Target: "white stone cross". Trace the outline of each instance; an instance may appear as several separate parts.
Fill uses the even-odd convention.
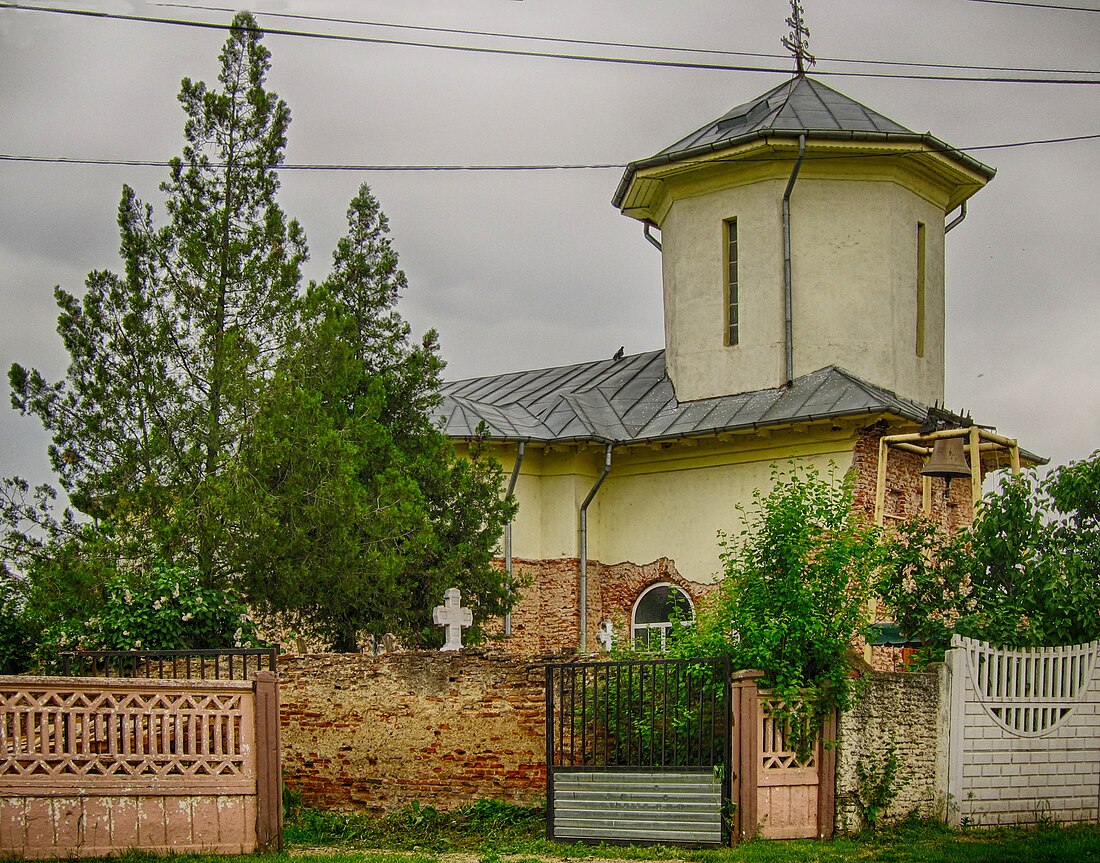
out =
[[[471,609],[461,607],[461,597],[459,588],[449,588],[444,593],[444,604],[433,609],[433,621],[436,625],[445,627],[446,635],[446,641],[440,651],[454,651],[462,649],[462,628],[471,626],[473,622],[473,614]]]
[[[603,652],[608,653],[612,650],[615,635],[613,622],[609,620],[604,620],[600,625],[597,638]]]

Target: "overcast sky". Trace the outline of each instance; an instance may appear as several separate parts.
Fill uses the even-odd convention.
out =
[[[635,223],[609,204],[622,169],[525,172],[282,172],[281,205],[305,227],[313,256],[306,274],[323,277],[358,183],[368,181],[383,205],[410,285],[401,307],[416,331],[438,328],[450,379],[607,358],[622,344],[629,354],[662,347],[660,258]],[[602,63],[271,35],[264,42],[273,54],[269,84],[292,108],[287,163],[356,165],[529,165],[620,164],[645,157],[786,79],[784,74]],[[947,403],[1059,463],[1086,457],[1100,445],[1100,138],[1082,141],[972,152],[999,173],[970,203],[968,218],[948,236]],[[1100,84],[985,83],[826,75],[838,71],[1036,77],[1033,73],[858,65],[823,58],[1100,71],[1100,0],[1052,0],[1098,12],[1039,9],[987,0],[804,0],[821,80],[906,126],[966,148],[1100,134]],[[182,76],[215,82],[223,31],[0,8],[0,155],[117,160],[166,160],[181,151],[183,114],[176,100]],[[263,12],[349,18],[381,23],[763,54],[781,54],[788,0],[369,0],[260,0],[250,7],[268,27],[467,46],[791,69],[790,60],[517,40],[264,16]],[[116,211],[122,183],[133,185],[163,221],[162,168],[44,164],[0,159],[0,369],[18,361],[58,380],[67,362],[55,330],[54,285],[80,293],[88,270],[118,269]],[[47,479],[46,437],[35,421],[7,408],[0,402],[0,475]],[[226,23],[231,13],[135,2],[55,1],[53,7]],[[1100,81],[1098,71],[1052,77]]]

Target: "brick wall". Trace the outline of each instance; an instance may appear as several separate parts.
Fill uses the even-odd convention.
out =
[[[887,524],[894,520],[904,520],[921,512],[923,495],[922,461],[918,454],[892,449],[887,460],[886,494],[884,505],[884,518]],[[853,453],[852,467],[856,472],[856,508],[862,510],[870,520],[874,517],[879,441],[886,432],[873,427],[862,430]],[[944,481],[934,477],[931,488],[932,518],[952,532],[974,520],[969,479],[961,478],[951,482],[948,498],[944,499]]]
[[[899,820],[914,811],[925,817],[943,818],[947,798],[947,688],[945,671],[930,673],[873,673],[863,678],[864,694],[856,706],[841,716],[839,727],[839,746],[837,755],[836,828],[843,833],[858,830],[861,825],[856,796],[858,789],[857,764],[862,763],[867,770],[883,756],[891,744],[895,747],[899,765],[895,787],[899,793],[885,815],[887,821]]]
[[[288,655],[280,657],[283,769],[287,787],[300,791],[306,804],[324,807],[379,811],[397,809],[417,800],[448,810],[484,798],[531,805],[545,796],[545,718],[544,665],[548,658],[526,659],[467,649],[460,653],[421,651],[373,656],[365,654]]]
[[[521,597],[512,613],[512,635],[495,642],[498,648],[517,655],[532,655],[574,650],[578,645],[580,621],[579,585],[579,561],[575,558],[552,560],[513,559],[513,572],[520,586]],[[587,651],[594,654],[598,648],[596,637],[600,623],[605,620],[612,621],[617,636],[628,637],[632,607],[645,588],[658,583],[670,583],[679,586],[696,602],[714,589],[714,585],[691,582],[678,573],[672,559],[662,558],[650,563],[640,565],[628,562],[612,564],[590,561],[587,568]],[[503,629],[502,623],[488,629],[499,636]]]

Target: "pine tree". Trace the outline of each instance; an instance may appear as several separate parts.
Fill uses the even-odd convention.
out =
[[[458,586],[475,609],[475,624],[506,610],[510,599],[500,574],[490,566],[493,549],[514,506],[500,497],[501,466],[475,449],[472,459],[457,459],[450,443],[433,422],[442,368],[434,331],[415,344],[395,305],[406,282],[389,239],[387,220],[365,185],[348,209],[348,234],[338,245],[331,274],[322,284],[310,286],[301,346],[279,368],[243,452],[234,488],[239,502],[252,501],[258,518],[241,536],[236,555],[248,592],[259,606],[316,629],[341,650],[355,650],[361,637],[396,633],[408,644],[432,643],[438,636],[429,624],[431,610],[447,587]]]
[[[52,438],[48,455],[73,508],[55,516],[56,491],[14,478],[0,482],[0,577],[29,576],[25,608],[43,624],[86,619],[94,614],[99,591],[117,576],[138,582],[167,565],[199,572],[199,588],[236,590],[254,605],[323,632],[337,648],[354,649],[363,635],[399,634],[410,644],[432,642],[431,610],[447,587],[460,587],[478,622],[505,612],[512,597],[490,561],[504,524],[515,506],[501,497],[501,468],[475,445],[470,459],[459,459],[434,420],[442,365],[434,331],[415,344],[395,305],[406,282],[389,239],[386,218],[366,187],[353,199],[329,277],[302,294],[300,268],[307,255],[303,231],[278,208],[276,168],[282,161],[290,110],[264,86],[269,57],[251,15],[237,15],[221,56],[220,89],[184,79],[179,99],[187,116],[184,149],[163,185],[169,222],[158,229],[151,208],[125,187],[118,214],[123,272],[91,272],[82,298],[57,288],[58,329],[71,358],[65,379],[54,383],[16,363],[10,370],[13,407],[39,419]]]
[[[270,58],[251,15],[237,15],[222,53],[219,91],[184,78],[179,98],[186,115],[184,154],[171,162],[170,178],[163,185],[170,222],[162,228],[155,227],[152,209],[125,186],[118,214],[124,272],[95,271],[89,275],[83,299],[57,288],[58,328],[71,359],[65,380],[49,384],[39,372],[14,364],[9,373],[14,408],[37,417],[53,438],[48,452],[59,480],[76,509],[131,539],[118,553],[143,561],[160,556],[197,564],[211,584],[225,580],[225,562],[217,550],[225,538],[215,481],[237,453],[241,432],[255,408],[259,391],[295,329],[300,266],[307,254],[303,232],[278,208],[276,167],[282,160],[290,109],[264,86]],[[7,484],[8,551],[34,560],[55,552],[25,536],[28,488],[17,481]],[[61,530],[54,538],[73,540],[74,532]],[[45,502],[50,492],[41,490],[37,504]]]

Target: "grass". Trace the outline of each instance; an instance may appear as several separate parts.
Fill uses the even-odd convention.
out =
[[[287,851],[277,854],[231,857],[184,855],[168,858],[174,863],[421,863],[570,863],[579,859],[624,861],[647,860],[693,863],[1022,863],[1100,863],[1100,826],[1093,824],[1062,828],[1055,827],[951,830],[939,823],[912,821],[876,832],[827,841],[751,841],[732,849],[700,850],[677,848],[549,843],[544,837],[544,811],[484,800],[454,812],[442,813],[429,806],[416,805],[383,817],[344,814],[305,808],[288,801],[286,832]],[[165,858],[131,852],[116,859],[125,863],[164,863]],[[463,855],[448,860],[447,854]]]

